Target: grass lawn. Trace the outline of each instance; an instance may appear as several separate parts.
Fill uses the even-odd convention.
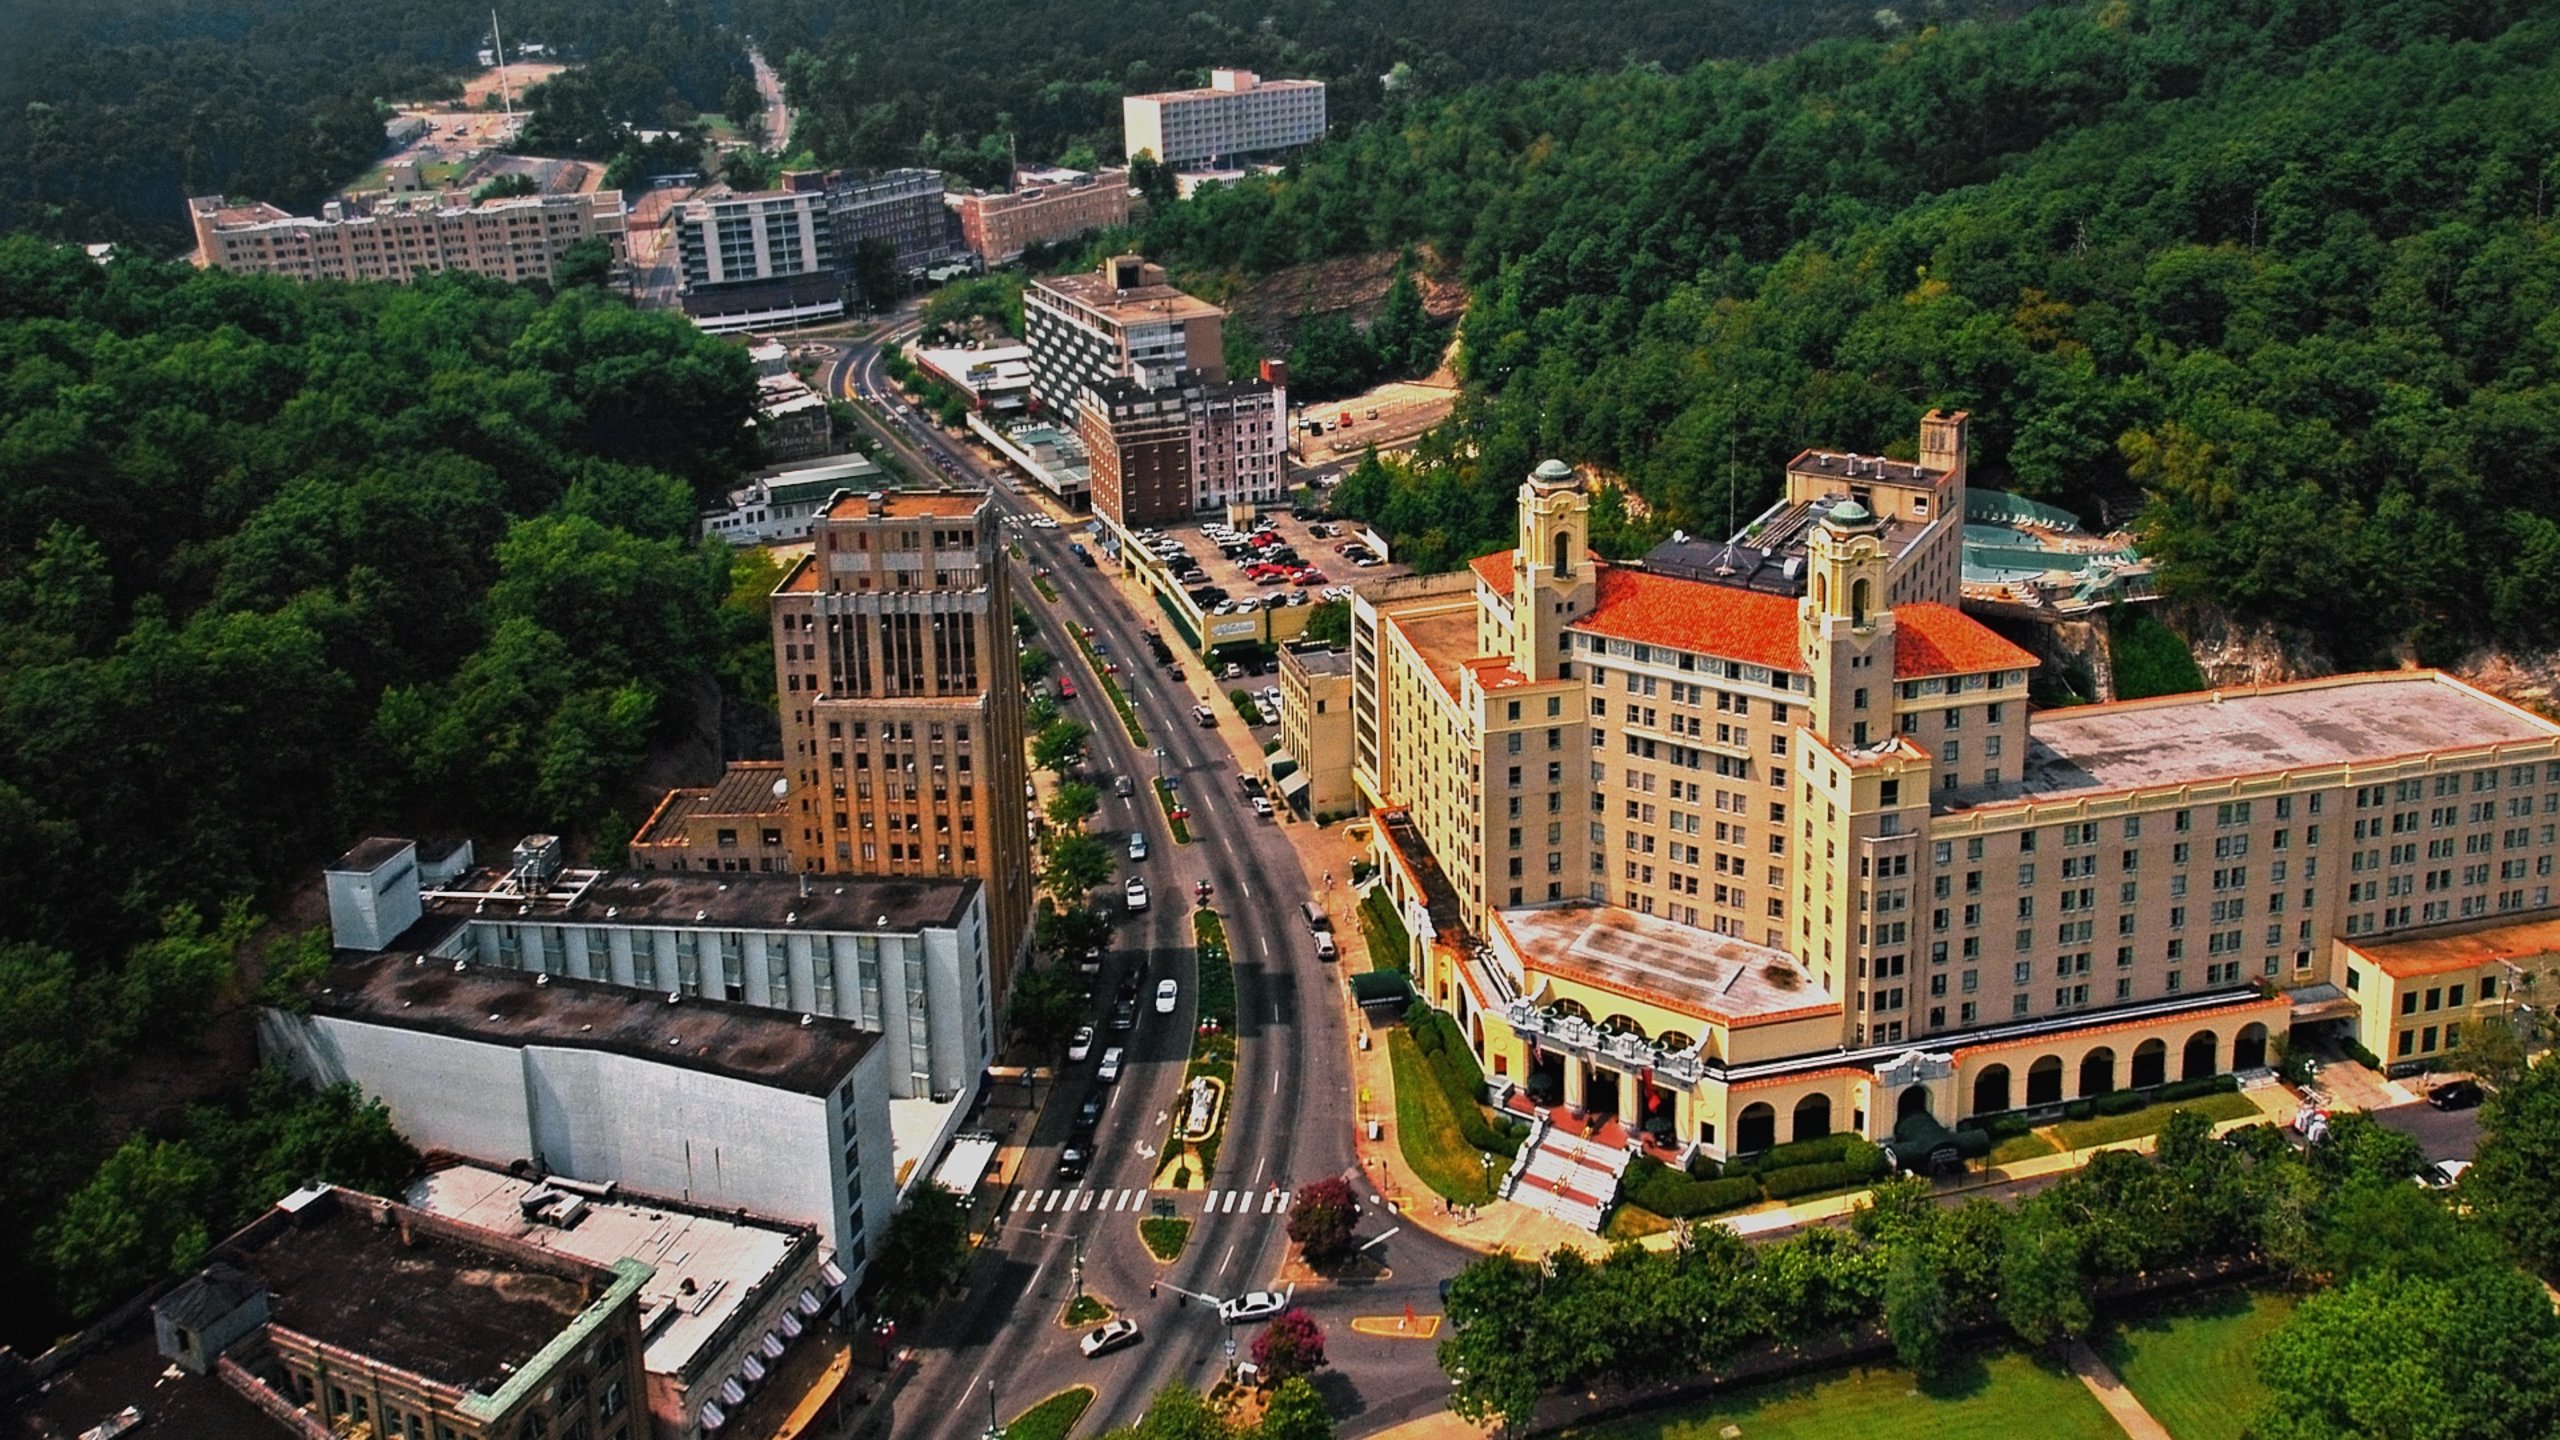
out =
[[[1372,970],[1405,970],[1410,957],[1410,936],[1384,886],[1369,891],[1356,910],[1364,932]]]
[[[1457,1203],[1482,1204],[1493,1199],[1486,1185],[1482,1155],[1465,1138],[1449,1096],[1431,1073],[1428,1060],[1410,1035],[1400,1028],[1387,1031],[1395,1093],[1395,1134],[1405,1159],[1424,1183],[1442,1196]]]
[[[1170,1263],[1178,1258],[1186,1246],[1193,1222],[1184,1218],[1150,1217],[1140,1222],[1140,1233],[1151,1254],[1161,1262]]]
[[[1673,1222],[1652,1212],[1631,1204],[1621,1204],[1612,1211],[1603,1231],[1603,1238],[1613,1242],[1638,1241],[1649,1235],[1667,1232],[1674,1228]]]
[[[1113,1312],[1109,1307],[1091,1294],[1076,1297],[1064,1310],[1061,1323],[1070,1328],[1097,1325],[1111,1318]]]
[[[2074,1376],[2011,1350],[1971,1358],[1946,1380],[1924,1391],[1910,1372],[1896,1368],[1861,1368],[1739,1390],[1700,1404],[1670,1407],[1645,1417],[1565,1432],[1582,1440],[1719,1440],[1728,1425],[1750,1440],[1958,1440],[2121,1440],[2122,1433]]]
[[[2097,1351],[2176,1440],[2238,1440],[2249,1418],[2267,1394],[2257,1378],[2253,1357],[2257,1344],[2291,1314],[2296,1302],[2292,1296],[2271,1292],[2227,1290],[2126,1320],[2097,1342]]]
[[[1999,1165],[2056,1153],[2058,1148],[2053,1142],[2038,1134],[2031,1133],[2002,1140],[1991,1150],[1989,1158],[1992,1164]]]
[[[2194,1110],[2217,1122],[2260,1115],[2257,1105],[2242,1093],[2210,1094],[2174,1104],[2155,1104],[2122,1116],[2100,1116],[2084,1121],[2064,1121],[2051,1127],[2052,1136],[2065,1147],[2074,1150],[2156,1134],[2177,1109]]]
[[[1091,1387],[1075,1386],[1055,1394],[1016,1417],[1004,1430],[1008,1440],[1063,1440],[1091,1403],[1096,1393]]]

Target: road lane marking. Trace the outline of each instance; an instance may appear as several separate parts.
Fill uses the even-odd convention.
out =
[[[1268,1155],[1266,1154],[1258,1163],[1254,1183],[1258,1185],[1262,1183],[1268,1167]]]
[[[1272,1076],[1272,1093],[1276,1096],[1280,1091],[1280,1081],[1281,1077],[1279,1072],[1275,1070]]]
[[[1095,1197],[1095,1193],[1089,1190],[1080,1193],[1079,1202],[1075,1208],[1080,1211],[1089,1210]]]
[[[1055,1209],[1066,1192],[1056,1191],[1047,1192],[1046,1202],[1040,1207],[1044,1213]]]
[[[1286,1205],[1290,1192],[1275,1189],[1267,1194],[1262,1210],[1263,1214],[1271,1214]]]
[[[1230,1267],[1235,1254],[1236,1247],[1231,1244],[1219,1268],[1218,1272],[1222,1277]]]

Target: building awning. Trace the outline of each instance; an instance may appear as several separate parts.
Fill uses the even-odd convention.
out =
[[[766,1377],[768,1372],[762,1357],[754,1353],[750,1353],[743,1358],[741,1371],[750,1383],[761,1383]]]
[[[721,1428],[727,1421],[726,1413],[718,1401],[705,1401],[697,1413],[704,1430],[711,1431]]]
[[[729,1405],[742,1404],[746,1397],[745,1385],[738,1376],[732,1376],[725,1379],[717,1397],[720,1401]]]
[[[2323,982],[2294,989],[2287,995],[2290,1002],[2290,1023],[2295,1025],[2341,1019],[2353,1019],[2360,1015],[2360,1004],[2355,997],[2347,994],[2331,983]]]
[[[830,1287],[840,1288],[846,1284],[848,1279],[847,1273],[839,1267],[835,1260],[831,1257],[821,1261],[820,1274]]]
[[[757,1352],[767,1359],[780,1359],[785,1347],[783,1337],[775,1332],[769,1330],[757,1347]]]
[[[805,1327],[797,1314],[787,1310],[780,1317],[779,1326],[781,1334],[787,1339],[796,1339],[802,1334]]]
[[[804,1288],[795,1302],[799,1313],[805,1316],[815,1317],[824,1306],[824,1301],[814,1288]]]

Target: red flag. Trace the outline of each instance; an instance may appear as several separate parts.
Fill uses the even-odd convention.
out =
[[[1404,1309],[1405,1320],[1409,1325],[1415,1322],[1417,1318],[1411,1302],[1407,1302]]]

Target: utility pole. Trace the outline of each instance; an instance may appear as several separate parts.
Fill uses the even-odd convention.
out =
[[[512,123],[512,106],[511,87],[508,80],[497,11],[492,8],[492,50],[501,85],[501,91],[507,119]]]

